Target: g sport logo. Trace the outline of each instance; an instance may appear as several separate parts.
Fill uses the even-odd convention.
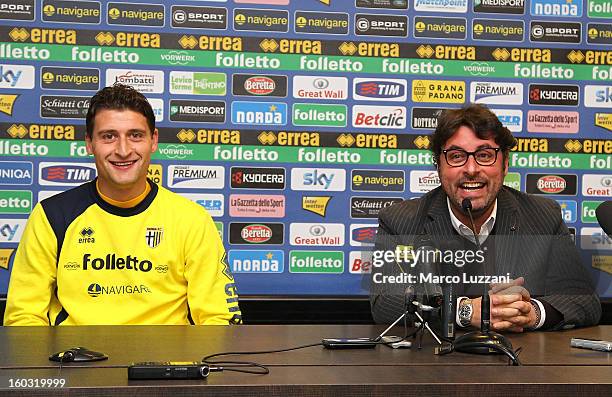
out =
[[[285,211],[286,205],[285,196],[281,195],[266,195],[244,194],[231,194],[229,200],[230,206],[229,212],[231,217],[251,217],[258,218],[262,217],[275,218],[283,218],[285,215]]]
[[[355,105],[352,109],[352,125],[356,128],[373,128],[396,129],[405,129],[406,125],[407,114],[406,107],[402,106],[381,106]]]
[[[185,6],[181,5],[172,5],[171,10],[172,16],[171,23],[172,27],[175,27],[191,29],[221,29],[223,30],[227,28],[227,9],[218,7]]]
[[[61,67],[42,66],[40,74],[41,78],[40,85],[42,89],[79,90],[86,90],[97,91],[100,86],[100,70],[91,68]]]
[[[2,218],[0,221],[0,243],[19,243],[26,225],[27,219],[10,219]]]
[[[328,274],[342,274],[344,271],[344,253],[341,251],[306,251],[292,250],[289,254],[289,269],[290,273],[305,273]]]
[[[601,197],[609,198],[612,197],[612,175],[608,174],[584,174],[582,177],[582,193],[584,196]]]
[[[170,100],[170,121],[198,122],[209,123],[221,123],[225,122],[226,106],[224,101],[211,101],[189,100]]]
[[[291,173],[291,189],[298,191],[346,191],[346,170],[342,169],[318,168],[292,168]]]
[[[351,251],[349,254],[349,270],[351,274],[367,274],[371,273],[372,267],[372,257],[373,253],[370,251]]]
[[[396,203],[403,201],[403,198],[377,197],[351,197],[351,218],[377,218],[381,209],[388,207]]]
[[[503,126],[507,128],[512,132],[521,132],[523,129],[523,113],[521,110],[509,109],[490,109],[498,118],[502,122]]]
[[[584,88],[584,105],[587,107],[612,108],[612,86],[606,86],[586,85]]]
[[[335,223],[290,223],[290,244],[298,246],[344,246],[344,240],[345,228],[343,224]]]
[[[349,18],[348,13],[315,12],[300,11],[295,11],[295,21],[294,30],[296,33],[317,34],[328,34],[343,35],[348,34]]]
[[[144,93],[154,93],[158,94],[164,92],[164,72],[160,70],[144,70],[122,69],[106,69],[106,85],[111,86],[116,83],[124,84],[132,87],[138,91]]]
[[[10,1],[3,1],[0,5],[0,20],[11,20],[30,21],[34,21],[35,17],[35,0],[12,0]]]
[[[348,79],[344,77],[310,76],[294,76],[293,81],[293,98],[310,99],[319,99],[342,100],[347,99],[348,95]]]
[[[283,244],[284,238],[284,224],[280,223],[230,223],[229,240],[230,244],[239,244],[274,245],[279,245]]]
[[[224,215],[224,196],[221,194],[201,194],[181,193],[181,197],[182,196],[192,201],[206,209],[209,214],[213,217],[220,217]]]
[[[351,170],[351,190],[356,191],[404,191],[404,171],[376,170]]]
[[[475,103],[487,104],[518,105],[523,105],[523,86],[521,83],[495,82],[470,82],[470,102]]]
[[[18,65],[0,64],[0,88],[13,89],[30,89],[34,88],[35,71],[33,66],[25,65]]]
[[[280,250],[229,250],[228,255],[228,260],[232,273],[283,273],[284,269],[284,251]]]
[[[231,188],[236,189],[276,189],[281,190],[285,188],[285,178],[286,170],[283,168],[267,168],[263,167],[259,168],[247,167],[231,167]]]
[[[575,223],[577,220],[577,202],[573,200],[557,200],[560,206],[562,218],[566,223]]]
[[[248,96],[271,97],[287,97],[287,76],[281,75],[249,74],[232,74],[232,93],[236,96]]]
[[[405,102],[407,99],[407,81],[403,79],[386,79],[382,78],[378,79],[364,78],[355,78],[353,81],[353,99],[358,100],[383,101],[392,101]]]
[[[170,71],[170,85],[169,89],[171,94],[190,95],[215,95],[222,96],[226,94],[227,85],[225,73],[204,72]]]
[[[107,4],[107,24],[112,25],[147,26],[162,27],[164,26],[165,14],[165,7],[161,4],[147,4],[139,3],[117,2]]]
[[[170,165],[168,168],[168,187],[173,188],[190,188],[213,189],[220,189],[224,187],[225,172],[225,168],[221,166],[207,166],[185,165]]]
[[[577,175],[567,174],[527,174],[526,187],[527,193],[545,195],[577,195]]]
[[[573,23],[565,22],[561,23],[557,22],[537,21],[530,21],[530,41],[535,42],[562,43],[581,43],[581,23]]]
[[[45,186],[77,186],[94,179],[97,175],[95,164],[89,163],[67,163],[43,162],[39,164],[39,184]]]
[[[350,245],[353,246],[363,247],[364,246],[374,246],[376,235],[377,235],[378,225],[374,224],[351,224],[349,233],[350,237]]]
[[[407,37],[408,35],[408,18],[404,16],[386,15],[370,14],[355,14],[355,35],[372,36]]]
[[[0,161],[0,185],[32,185],[33,181],[33,162],[11,161]]]
[[[41,16],[43,21],[47,22],[62,23],[72,23],[95,24],[99,24],[101,20],[101,5],[99,1],[77,1],[55,0],[42,0],[42,11]]]
[[[534,105],[563,106],[578,106],[579,102],[579,87],[576,85],[557,85],[535,84],[529,84],[529,104]]]
[[[428,80],[413,80],[412,91],[412,102],[426,102],[449,103],[464,103],[466,99],[466,92],[465,81],[450,81]]]
[[[287,104],[279,102],[258,102],[234,101],[231,106],[232,116],[232,123],[236,124],[257,125],[287,125]]]
[[[490,13],[513,14],[517,14],[522,15],[525,11],[525,0],[474,0],[473,7],[473,11],[476,13]]]
[[[582,0],[531,0],[530,7],[530,14],[536,16],[549,16],[572,17],[581,17],[583,12]]]

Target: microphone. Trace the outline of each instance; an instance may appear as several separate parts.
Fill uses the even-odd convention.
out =
[[[612,201],[606,201],[598,206],[596,210],[596,216],[599,223],[601,227],[608,236],[612,238]]]

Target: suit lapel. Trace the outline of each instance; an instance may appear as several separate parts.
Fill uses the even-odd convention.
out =
[[[442,238],[447,238],[455,234],[450,219],[447,202],[447,197],[443,189],[439,188],[439,190],[432,200],[429,208],[427,211],[428,219],[425,220],[424,227],[426,233],[433,239],[436,246],[440,246],[439,243]]]
[[[496,273],[502,275],[508,273],[512,273],[513,269],[517,269],[516,262],[518,259],[518,250],[522,248],[517,246],[518,240],[517,236],[519,231],[518,209],[518,205],[515,198],[508,192],[506,187],[502,187],[497,198],[497,216],[494,229],[496,257]]]

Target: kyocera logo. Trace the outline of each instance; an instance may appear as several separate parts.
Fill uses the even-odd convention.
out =
[[[80,184],[93,179],[96,175],[96,169],[90,166],[70,165],[45,165],[41,164],[40,175],[40,183],[44,185],[55,184]]]

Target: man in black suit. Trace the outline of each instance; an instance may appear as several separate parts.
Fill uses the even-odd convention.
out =
[[[520,332],[537,329],[558,329],[597,324],[601,315],[601,306],[587,270],[581,263],[578,251],[562,218],[559,206],[555,201],[523,193],[502,185],[508,171],[509,151],[517,142],[492,111],[481,105],[470,105],[462,109],[445,110],[438,119],[438,125],[432,136],[432,151],[442,185],[417,199],[404,201],[380,211],[375,258],[370,287],[370,298],[373,317],[378,322],[392,322],[406,309],[406,280],[419,280],[398,277],[405,273],[418,273],[419,268],[403,263],[398,248],[432,246],[442,250],[453,239],[461,241],[462,248],[476,248],[468,213],[461,207],[465,199],[471,200],[475,231],[484,249],[482,262],[477,260],[461,268],[455,263],[444,267],[443,274],[461,275],[462,281],[476,275],[495,275],[500,282],[489,284],[463,282],[454,285],[458,291],[456,323],[464,327],[480,325],[480,296],[488,287],[491,298],[491,330]],[[389,251],[397,251],[393,258],[382,256]]]

